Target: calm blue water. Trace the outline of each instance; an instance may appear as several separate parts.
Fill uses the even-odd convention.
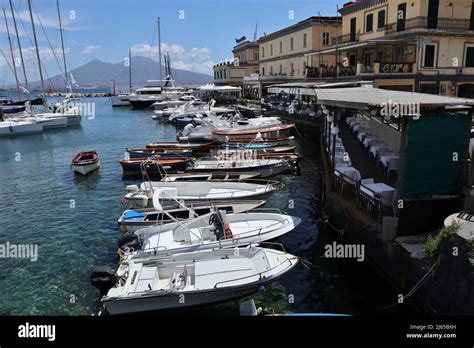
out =
[[[96,115],[94,119],[83,118],[82,127],[46,131],[42,134],[0,139],[0,243],[39,244],[39,259],[35,262],[25,259],[0,259],[0,314],[25,315],[90,315],[97,312],[99,307],[99,293],[89,282],[90,271],[95,266],[116,262],[116,242],[119,236],[116,220],[124,209],[120,203],[125,187],[130,181],[124,182],[118,160],[124,156],[126,147],[141,147],[152,141],[175,141],[176,131],[173,126],[151,119],[150,111],[137,112],[127,108],[112,109],[109,98],[83,100],[96,103]],[[342,313],[373,313],[376,305],[392,304],[394,298],[366,265],[341,263],[322,259],[323,245],[330,237],[318,232],[318,193],[320,189],[319,151],[314,144],[300,143],[299,150],[302,154],[301,176],[287,175],[278,177],[286,184],[284,189],[271,197],[267,206],[282,209],[303,219],[302,225],[296,230],[281,238],[288,251],[310,260],[315,266],[310,269],[299,266],[279,282],[266,289],[264,300],[257,303],[269,311],[315,312],[326,311]],[[70,162],[76,152],[97,149],[101,158],[101,170],[87,177],[80,177],[71,173]],[[206,313],[238,313],[238,303],[232,303],[207,309]],[[295,299],[291,305],[287,300],[290,293]],[[294,209],[288,207],[289,199],[294,201]]]

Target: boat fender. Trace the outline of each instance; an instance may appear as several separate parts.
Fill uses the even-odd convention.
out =
[[[225,235],[226,239],[231,239],[233,238],[233,234],[231,230],[230,225],[229,223],[225,223],[224,226],[225,231]]]
[[[136,185],[130,185],[126,186],[126,192],[129,193],[135,193],[139,192],[139,187]]]
[[[132,252],[140,249],[142,244],[139,238],[136,234],[126,233],[119,239],[118,244],[119,249],[120,249],[126,252]]]
[[[100,266],[96,267],[92,270],[91,277],[91,285],[99,289],[102,296],[106,295],[109,289],[117,283],[117,278],[116,274],[117,270],[117,265],[112,266]]]

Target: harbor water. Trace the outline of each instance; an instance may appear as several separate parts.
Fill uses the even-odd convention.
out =
[[[90,285],[90,272],[94,266],[116,262],[117,241],[121,234],[116,221],[125,208],[120,202],[126,185],[138,182],[122,180],[122,171],[118,160],[124,157],[126,147],[141,147],[153,141],[175,141],[176,129],[171,124],[153,120],[150,111],[135,111],[128,108],[112,109],[109,98],[84,99],[87,103],[95,103],[95,117],[83,117],[81,126],[56,130],[49,130],[39,134],[0,139],[0,244],[38,244],[38,258],[35,262],[28,259],[0,258],[0,315],[92,315],[98,312],[100,305],[99,291]],[[309,261],[310,266],[299,265],[279,281],[266,288],[263,294],[256,294],[257,305],[262,307],[268,312],[372,314],[398,314],[406,309],[395,308],[388,311],[379,308],[396,302],[396,296],[377,276],[366,262],[331,259],[324,258],[324,246],[333,241],[334,236],[325,230],[318,230],[321,181],[319,153],[316,143],[297,139],[298,150],[302,156],[299,175],[292,173],[276,177],[286,186],[269,198],[267,207],[276,208],[301,218],[303,222],[297,229],[279,239],[288,251]],[[101,159],[100,170],[86,177],[75,175],[70,168],[71,159],[78,151],[97,150]],[[238,314],[240,300],[199,310],[194,313],[217,314]]]

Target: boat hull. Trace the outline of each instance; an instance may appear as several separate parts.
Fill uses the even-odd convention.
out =
[[[96,170],[100,167],[100,161],[98,161],[98,162],[86,165],[72,165],[72,168],[74,172],[82,175],[86,175]]]
[[[188,168],[188,171],[193,172],[201,173],[208,172],[243,172],[241,171],[250,172],[256,172],[260,173],[260,177],[263,178],[274,176],[281,174],[290,168],[288,163],[282,163],[278,165],[265,165],[257,166],[249,168],[210,168],[209,169],[203,168],[193,168],[195,167]]]
[[[131,106],[129,96],[127,95],[119,95],[115,96],[112,96],[111,99],[113,108],[114,107],[120,107],[127,106]]]
[[[158,296],[144,296],[139,298],[127,299],[119,299],[103,300],[103,303],[108,313],[112,315],[158,311],[182,309],[188,309],[225,302],[247,296],[257,292],[260,284],[253,284],[253,285],[240,288],[222,289],[214,289],[211,291],[205,291],[182,294],[177,293]]]

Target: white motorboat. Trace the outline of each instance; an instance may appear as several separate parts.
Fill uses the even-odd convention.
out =
[[[130,102],[130,98],[129,94],[121,94],[117,95],[111,96],[112,106],[115,107],[127,106],[131,106]]]
[[[134,235],[136,239],[125,238],[126,243],[119,243],[119,247],[125,253],[124,257],[145,257],[149,255],[165,255],[223,248],[228,248],[273,240],[295,229],[301,222],[300,218],[287,215],[264,212],[250,212],[234,214],[216,209],[212,212],[182,223],[160,226],[156,228],[152,227],[142,230],[137,230]],[[134,249],[128,249],[131,242]],[[139,244],[139,250],[135,250]]]
[[[218,202],[206,203],[190,203],[186,206],[178,204],[159,210],[153,208],[130,210],[124,211],[118,220],[120,230],[125,233],[131,233],[143,228],[150,226],[167,225],[167,228],[174,228],[170,225],[176,226],[183,221],[196,218],[196,217],[208,214],[214,209],[223,210],[227,213],[237,213],[246,212],[260,207],[264,205],[266,201],[260,201],[255,201]]]
[[[184,95],[174,100],[168,100],[156,102],[152,104],[153,108],[158,111],[159,111],[170,108],[175,108],[179,106],[183,105],[191,101],[197,101],[199,100],[195,97],[191,95]]]
[[[188,171],[195,172],[219,172],[223,171],[228,172],[238,171],[243,172],[252,172],[254,171],[259,172],[262,178],[268,177],[280,174],[286,171],[290,166],[289,162],[283,159],[261,159],[239,160],[234,161],[232,160],[201,159],[194,161],[192,166],[187,168]]]
[[[158,198],[162,207],[173,206],[177,201],[181,201],[187,204],[193,202],[208,202],[236,200],[263,200],[283,185],[279,182],[269,181],[256,183],[238,182],[219,181],[193,182],[186,181],[176,182],[163,182],[146,182],[141,184],[140,187],[133,185],[127,186],[127,193],[122,202],[131,209],[153,207],[153,200]]]
[[[0,122],[0,136],[22,135],[27,134],[37,133],[41,133],[43,129],[43,125],[38,122],[27,120],[21,121],[4,121]]]
[[[182,309],[222,302],[246,296],[256,292],[261,285],[275,280],[292,269],[298,262],[298,258],[283,251],[262,248],[251,245],[245,248],[225,249],[177,254],[165,257],[150,257],[143,259],[129,259],[121,263],[116,271],[109,268],[99,268],[93,271],[91,277],[92,284],[100,289],[103,296],[101,300],[110,315],[153,311]]]
[[[243,181],[260,178],[260,173],[241,173],[237,172],[235,173],[186,173],[168,174],[160,181],[168,181],[172,182],[187,181]]]

